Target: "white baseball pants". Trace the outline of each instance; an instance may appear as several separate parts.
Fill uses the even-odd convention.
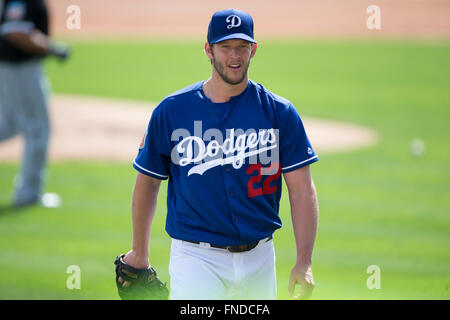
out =
[[[256,247],[249,251],[238,253],[232,253],[224,249],[214,248],[206,243],[196,244],[176,239],[172,239],[169,269],[170,277],[170,300],[230,300],[234,299],[251,300],[265,300],[276,299],[276,285],[275,258],[273,240],[262,239]]]

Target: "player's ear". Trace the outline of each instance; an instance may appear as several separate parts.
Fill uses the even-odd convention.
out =
[[[255,43],[253,43],[252,46],[250,58],[253,58],[256,53],[257,48],[257,44]]]
[[[205,42],[204,49],[205,54],[208,56],[208,57],[210,61],[213,57],[212,50],[212,45],[207,42]]]

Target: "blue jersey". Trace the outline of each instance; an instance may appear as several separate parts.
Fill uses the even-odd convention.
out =
[[[259,84],[249,80],[247,88],[239,95],[231,98],[227,103],[214,103],[205,96],[202,87],[204,81],[196,83],[165,98],[153,111],[145,136],[133,165],[137,171],[157,179],[168,179],[166,231],[172,238],[189,241],[207,242],[217,245],[237,245],[256,241],[269,236],[282,225],[278,214],[282,188],[281,174],[306,166],[318,160],[306,134],[302,121],[293,105],[287,100],[272,93]]]

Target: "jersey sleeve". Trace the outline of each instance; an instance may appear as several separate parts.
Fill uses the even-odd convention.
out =
[[[280,157],[281,169],[283,173],[286,173],[311,164],[314,162],[318,161],[318,156],[315,154],[305,130],[303,123],[297,111],[293,105],[290,104],[282,108],[279,115],[280,123],[279,133],[280,145]]]
[[[169,176],[170,156],[169,147],[169,138],[166,133],[168,132],[167,127],[159,108],[157,107],[153,112],[144,137],[139,148],[138,154],[133,163],[133,167],[138,171],[144,174],[160,180],[166,180]]]

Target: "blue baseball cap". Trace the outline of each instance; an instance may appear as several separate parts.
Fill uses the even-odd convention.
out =
[[[227,9],[214,13],[209,24],[207,39],[208,43],[212,44],[231,39],[242,39],[253,43],[257,43],[254,39],[254,26],[252,17],[246,12],[234,9]]]

